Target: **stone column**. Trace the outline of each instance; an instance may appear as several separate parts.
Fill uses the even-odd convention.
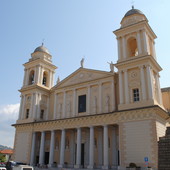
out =
[[[35,98],[35,93],[32,93],[31,97],[31,101],[30,112],[29,118],[33,118],[33,114],[34,108],[35,100],[34,96]]]
[[[123,104],[123,100],[124,102],[123,97],[123,84],[122,75],[122,71],[119,71],[119,96],[120,104]]]
[[[45,115],[45,120],[48,120],[49,108],[49,103],[50,105],[49,101],[49,97],[47,95],[47,107],[44,117]]]
[[[122,59],[121,50],[121,41],[120,43],[121,39],[120,37],[117,37],[117,41],[118,51],[118,57],[120,61]]]
[[[26,97],[27,96],[23,95],[23,101],[21,115],[21,119],[25,119],[25,105]]]
[[[21,95],[20,107],[19,112],[18,118],[19,120],[22,119],[22,112],[23,100],[23,95]]]
[[[40,82],[39,82],[42,86],[43,74],[43,69],[41,65],[40,68],[40,80],[39,78]]]
[[[123,43],[122,41],[123,45],[123,59],[126,59],[127,57],[126,42],[126,38],[124,36],[122,39]]]
[[[39,162],[40,166],[44,165],[44,157],[45,151],[44,153],[45,141],[45,132],[43,132],[45,131],[41,132],[41,136],[40,149],[39,158]]]
[[[142,100],[146,100],[146,90],[145,83],[144,70],[143,66],[144,65],[140,66],[140,70],[141,82],[142,96]]]
[[[116,102],[115,95],[116,97],[115,92],[115,88],[114,79],[111,83],[111,90],[112,104],[112,111],[115,111],[116,109]]]
[[[155,43],[153,39],[152,44],[153,56],[155,59],[156,60],[157,60],[155,47]]]
[[[27,69],[24,69],[24,74],[23,85],[24,87],[26,85],[25,80],[26,82],[26,77],[27,73],[26,75],[27,71],[26,73]]]
[[[92,125],[90,128],[90,140],[89,155],[89,164],[88,169],[93,169],[94,165],[94,128]]]
[[[52,78],[51,76],[52,82],[51,87],[55,86],[54,85],[54,73],[56,72],[52,71]]]
[[[153,74],[151,70],[150,65],[147,65],[146,70],[147,68],[147,73],[148,87],[148,91],[149,99],[153,99],[153,83],[152,78]]]
[[[37,133],[33,132],[32,137],[32,143],[31,148],[31,152],[30,165],[33,166],[35,162],[34,163],[35,157],[35,146],[36,138],[36,134]]]
[[[35,84],[38,84],[39,83],[39,79],[40,71],[39,66],[36,66],[35,75]]]
[[[70,133],[70,163],[72,166],[73,168],[75,160],[75,158],[74,160],[75,156],[75,135],[73,129]]]
[[[88,86],[87,99],[87,113],[90,114],[90,101],[91,91],[90,86]]]
[[[41,93],[39,93],[38,96],[38,108],[37,115],[37,119],[40,119],[40,114],[41,108],[40,107],[41,97]]]
[[[25,85],[28,85],[29,83],[29,75],[30,69],[28,69],[27,68],[26,73]]]
[[[60,155],[60,163],[59,167],[63,167],[64,163],[65,153],[65,129],[62,129],[61,136],[61,142]]]
[[[117,140],[116,131],[116,127],[113,127],[112,130],[112,142],[113,140],[112,145],[112,167],[115,168],[118,166],[118,159],[117,155],[118,157],[117,152]]]
[[[149,53],[148,39],[147,35],[145,30],[143,30],[143,34],[144,46],[144,51],[147,56]]]
[[[103,133],[104,131],[103,138],[103,153],[104,151],[103,158],[103,162],[104,160],[103,165],[102,169],[108,169],[109,163],[108,155],[109,157],[108,152],[108,125],[104,125],[104,128]]]
[[[97,148],[98,150],[98,159],[99,165],[97,165],[101,168],[103,164],[103,148],[102,150],[103,144],[103,133],[102,128],[98,128],[98,140],[97,138],[98,144]]]
[[[141,46],[142,48],[141,43],[140,31],[138,31],[137,34],[137,42],[138,54],[140,55],[142,53],[142,49]]]
[[[37,106],[38,100],[37,102],[38,98],[37,100],[38,96],[38,94],[36,93],[34,93],[34,98],[33,102],[34,100],[33,107],[33,111],[32,116],[35,120],[36,116],[37,110]]]
[[[77,128],[77,149],[76,160],[76,164],[75,168],[80,168],[81,166],[81,128]]]
[[[54,162],[54,156],[55,142],[55,132],[53,129],[51,132],[50,148],[50,152],[49,159],[49,167],[52,167]]]
[[[85,158],[84,163],[87,167],[88,169],[89,161],[89,151],[90,143],[89,145],[90,141],[90,134],[88,129],[86,129],[86,136],[85,134],[86,141],[84,146],[85,152]]]
[[[65,118],[66,116],[66,91],[64,91],[63,94],[63,114],[62,118]]]
[[[129,85],[128,81],[128,77],[127,70],[124,70],[124,74],[125,86],[125,101],[127,105],[129,102],[129,87],[128,83]]]
[[[51,89],[52,85],[52,72],[53,71],[49,70],[49,86]]]
[[[158,101],[160,105],[163,105],[162,100],[162,95],[160,85],[159,77],[159,73],[157,73],[156,77],[156,81],[158,92]]]
[[[55,92],[54,97],[54,113],[53,118],[56,119],[57,119],[57,94]]]
[[[99,113],[102,113],[102,83],[100,83],[99,86]]]
[[[76,89],[74,89],[73,92],[73,109],[72,116],[73,118],[76,114]]]

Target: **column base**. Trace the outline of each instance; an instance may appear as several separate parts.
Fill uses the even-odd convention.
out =
[[[105,170],[109,169],[109,166],[108,165],[104,165],[103,167],[102,165],[102,169],[106,169]]]
[[[111,169],[116,170],[118,169],[118,166],[114,165],[113,166],[112,164]]]
[[[61,164],[60,165],[59,163],[58,168],[63,168],[65,166]]]
[[[93,169],[95,167],[93,165],[89,165],[88,164],[87,169]]]
[[[55,167],[55,165],[53,164],[49,164],[47,165],[50,169],[50,167]]]
[[[74,168],[78,169],[81,168],[81,165],[74,165]]]

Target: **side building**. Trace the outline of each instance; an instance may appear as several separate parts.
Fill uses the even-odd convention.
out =
[[[119,72],[114,72],[113,65],[111,65],[111,72],[88,69],[82,66],[63,80],[54,85],[53,80],[55,70],[57,67],[52,64],[52,57],[48,50],[43,45],[39,47],[31,54],[31,58],[28,62],[24,64],[25,70],[23,85],[20,90],[21,94],[21,100],[19,117],[15,125],[16,130],[14,148],[14,160],[24,162],[33,165],[47,165],[51,167],[86,168],[91,169],[96,168],[101,169],[118,168],[123,169],[132,162],[142,167],[145,167],[144,158],[148,157],[150,166],[156,169],[158,168],[158,143],[159,137],[165,136],[165,131],[168,124],[168,114],[163,105],[162,96],[159,80],[159,73],[162,69],[157,62],[155,50],[155,34],[149,25],[146,16],[139,10],[133,8],[126,13],[121,22],[121,27],[113,33],[116,35],[118,46],[118,60],[116,66]]]

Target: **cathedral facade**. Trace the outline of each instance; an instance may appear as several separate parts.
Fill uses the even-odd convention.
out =
[[[159,73],[162,69],[157,62],[155,50],[155,34],[149,25],[146,16],[139,10],[133,8],[126,13],[121,22],[121,27],[113,32],[116,36],[118,45],[118,60],[116,64],[110,63],[110,72],[88,69],[83,67],[83,59],[81,62],[81,67],[67,77],[63,81],[58,81],[54,86],[54,74],[57,67],[52,64],[52,57],[47,48],[42,45],[36,48],[28,62],[24,64],[25,72],[22,89],[20,89],[21,95],[21,99],[19,115],[18,119],[14,125],[16,129],[14,148],[14,160],[34,165],[64,168],[107,169],[125,169],[130,163],[134,163],[138,166],[145,167],[145,159],[148,159],[149,165],[155,169],[158,167],[158,143],[159,137],[165,136],[165,131],[168,124],[168,115],[162,97],[159,80]],[[118,71],[114,73],[114,66]]]

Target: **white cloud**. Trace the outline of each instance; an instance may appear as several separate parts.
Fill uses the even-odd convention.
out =
[[[15,123],[18,118],[19,110],[19,108],[20,104],[9,104],[11,105],[0,106],[0,144],[8,146],[13,147],[14,140],[15,128],[11,126],[11,125]]]

